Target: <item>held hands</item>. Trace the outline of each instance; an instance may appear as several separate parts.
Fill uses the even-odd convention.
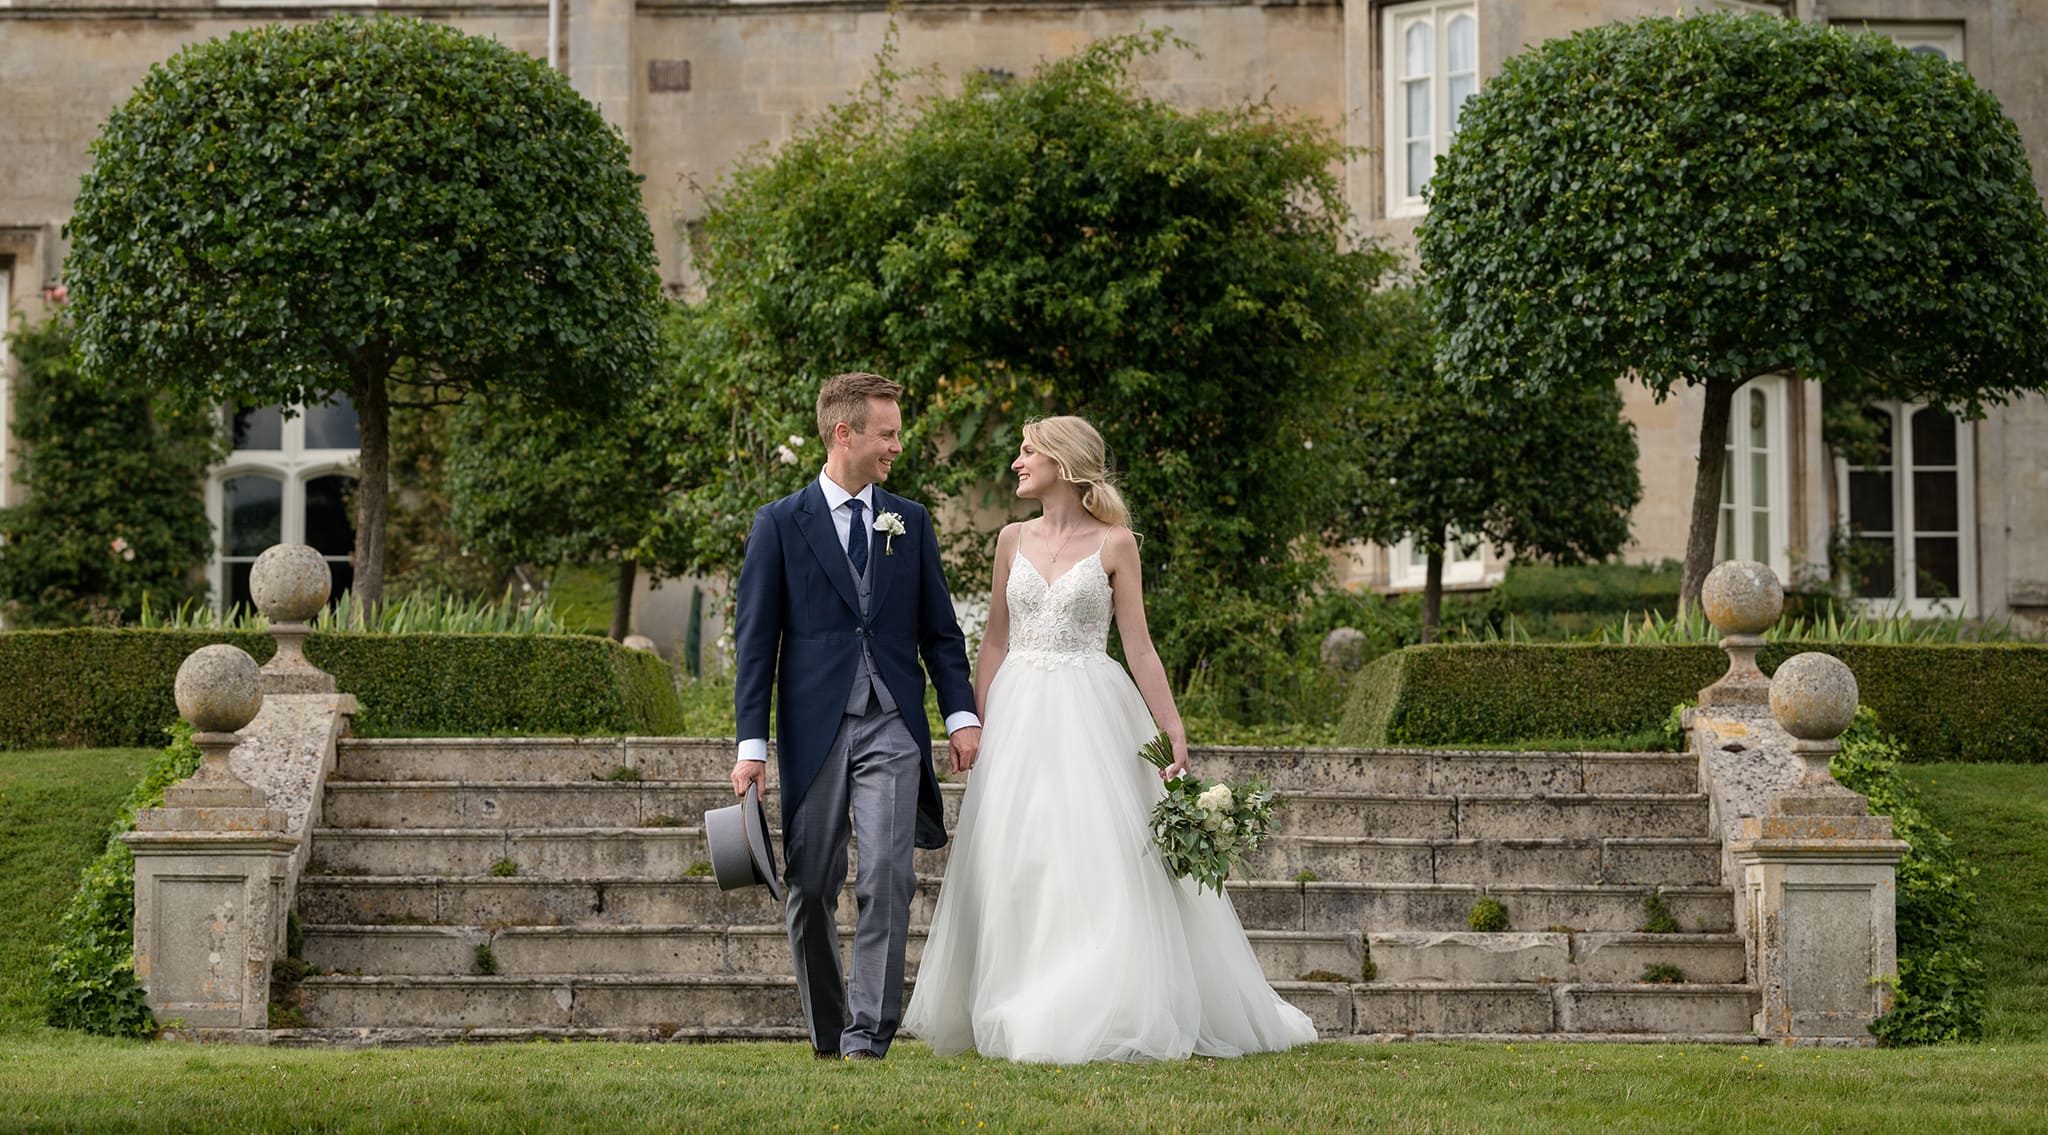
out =
[[[736,762],[731,774],[732,783],[736,796],[744,797],[749,784],[757,785],[764,797],[767,789],[765,761],[741,759]]]
[[[966,726],[950,734],[950,745],[952,769],[955,773],[966,773],[970,771],[978,755],[982,731],[980,726]]]

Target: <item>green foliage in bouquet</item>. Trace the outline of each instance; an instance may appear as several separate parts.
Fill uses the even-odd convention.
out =
[[[1235,784],[1208,784],[1184,774],[1166,782],[1166,794],[1154,809],[1152,820],[1155,841],[1171,874],[1187,877],[1221,894],[1224,881],[1234,868],[1261,846],[1275,828],[1274,814],[1281,802],[1263,777]],[[1170,742],[1161,734],[1139,749],[1139,757],[1163,772],[1174,760]]]

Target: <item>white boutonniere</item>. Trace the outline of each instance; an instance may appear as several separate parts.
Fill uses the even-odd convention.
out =
[[[885,511],[878,514],[875,519],[875,530],[885,534],[885,554],[893,556],[893,537],[905,534],[906,530],[902,518],[894,511]]]

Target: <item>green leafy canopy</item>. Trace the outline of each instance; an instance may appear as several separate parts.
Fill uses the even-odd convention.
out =
[[[1826,380],[1857,378],[1867,395],[1918,398],[1974,409],[1981,399],[2042,387],[2048,355],[2048,225],[2017,128],[1964,68],[1903,50],[1882,37],[1772,17],[1713,14],[1605,25],[1545,44],[1513,59],[1464,107],[1457,138],[1435,172],[1419,249],[1445,337],[1440,357],[1447,376],[1468,386],[1497,381],[1539,390],[1635,377],[1661,395],[1677,383],[1737,383],[1777,369]]]
[[[708,300],[695,311],[668,436],[686,440],[687,492],[672,511],[709,564],[734,564],[753,509],[814,477],[821,459],[811,413],[818,381],[843,369],[870,369],[905,383],[906,450],[890,488],[980,509],[979,523],[998,523],[1011,508],[1002,480],[1025,418],[1064,411],[1086,415],[1105,435],[1146,542],[1147,576],[1167,659],[1183,665],[1243,637],[1247,612],[1287,610],[1321,563],[1301,539],[1322,532],[1340,506],[1337,433],[1348,359],[1364,335],[1363,300],[1391,263],[1377,243],[1347,240],[1340,166],[1348,152],[1322,124],[1290,118],[1263,104],[1188,113],[1142,95],[1132,74],[1136,61],[1169,45],[1161,33],[1100,41],[1021,80],[970,74],[958,94],[909,105],[885,56],[876,79],[776,151],[744,160],[715,194],[704,218],[697,260],[709,280]],[[966,591],[987,581],[987,530],[950,533]]]
[[[77,307],[84,367],[92,375],[128,373],[195,387],[202,397],[293,403],[348,389],[347,368],[407,357],[455,382],[543,375],[573,387],[602,386],[634,373],[652,353],[656,292],[651,238],[622,140],[563,79],[535,60],[494,42],[419,20],[337,18],[306,25],[260,27],[189,48],[154,68],[97,139],[70,224],[66,277]]]

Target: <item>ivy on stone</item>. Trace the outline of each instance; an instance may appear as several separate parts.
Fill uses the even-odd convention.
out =
[[[1781,371],[1824,383],[1833,395],[1930,401],[1973,415],[1987,402],[2048,384],[2048,223],[2018,129],[1964,67],[1902,49],[1882,36],[1781,18],[1720,13],[1609,24],[1545,43],[1512,59],[1462,110],[1458,136],[1434,172],[1418,250],[1443,335],[1438,357],[1447,378],[1469,389],[1506,385],[1534,397],[1634,378],[1661,398],[1680,386],[1700,386],[1705,397],[1681,601],[1691,606],[1713,558],[1730,406],[1738,388],[1755,376]]]
[[[206,592],[203,574],[212,536],[202,493],[206,469],[224,451],[217,422],[129,377],[98,385],[83,380],[75,353],[73,324],[67,307],[59,306],[49,318],[10,336],[17,366],[13,427],[25,497],[18,506],[0,510],[0,596],[8,625],[19,628],[134,622],[146,601],[160,613]]]
[[[652,372],[660,294],[651,232],[623,138],[557,72],[503,44],[418,19],[337,17],[313,23],[261,26],[190,47],[152,70],[101,130],[66,233],[71,245],[65,273],[77,313],[83,373],[177,392],[193,405],[314,404],[344,393],[354,402],[362,429],[354,588],[372,606],[382,598],[391,374],[404,361],[440,402],[508,391],[558,404],[603,409]]]

